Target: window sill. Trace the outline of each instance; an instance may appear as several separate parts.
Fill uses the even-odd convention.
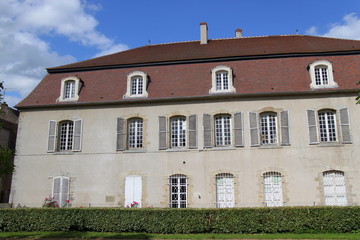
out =
[[[132,153],[145,153],[146,151],[147,150],[142,148],[140,149],[128,149],[124,151],[119,151],[117,152]]]
[[[179,148],[170,148],[165,150],[168,152],[184,152],[192,150],[186,147],[181,147]]]
[[[55,151],[57,152],[52,152],[52,154],[57,155],[72,155],[76,152],[72,151]]]
[[[214,146],[216,147],[208,148],[204,148],[204,150],[210,151],[212,150],[217,151],[230,150],[234,150],[238,149],[234,146]]]
[[[276,144],[268,144],[266,145],[260,145],[260,149],[279,149],[283,147],[283,146]]]
[[[321,142],[315,145],[318,145],[316,146],[323,147],[339,147],[344,146],[344,144],[337,142]]]

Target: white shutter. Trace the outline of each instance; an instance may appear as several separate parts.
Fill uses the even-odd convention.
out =
[[[238,147],[242,147],[244,146],[243,135],[243,120],[242,113],[240,112],[234,114],[234,130],[235,146]]]
[[[316,114],[314,110],[307,110],[308,125],[308,129],[309,133],[310,144],[317,144],[319,143],[318,138],[318,131],[316,122]]]
[[[134,202],[136,202],[140,205],[138,206],[141,207],[142,201],[142,176],[132,175],[131,176],[127,176],[125,180],[125,206],[132,206],[130,205]]]
[[[189,121],[188,135],[189,133],[189,148],[194,149],[198,148],[197,147],[197,116],[195,115],[190,115],[189,118],[188,123]]]
[[[280,113],[280,117],[281,139],[281,145],[290,145],[290,140],[289,123],[289,116],[288,111],[283,111]]]
[[[48,144],[48,152],[54,152],[56,151],[56,147],[57,129],[57,122],[53,120],[50,120],[49,123],[49,127]]]
[[[61,177],[56,177],[53,179],[53,183],[52,196],[53,197],[55,201],[59,203],[60,201],[61,185]]]
[[[74,135],[73,144],[73,151],[81,151],[81,145],[82,127],[82,120],[80,119],[74,121],[74,132],[73,137]]]
[[[211,115],[207,114],[203,114],[203,125],[204,143],[204,147],[207,148],[211,148],[213,145],[213,140],[212,142],[213,137],[212,130],[212,119]]]
[[[341,109],[340,110],[340,118],[341,128],[342,138],[342,142],[346,144],[351,143],[352,143],[350,128],[350,121],[349,117],[348,108],[343,108]]]
[[[167,122],[167,118],[163,116],[159,116],[159,148],[160,150],[164,150],[167,149],[168,145],[168,131]]]
[[[117,141],[116,150],[119,151],[124,151],[126,146],[125,141],[126,143],[126,128],[125,123],[126,121],[122,118],[117,118]]]
[[[258,124],[258,114],[254,112],[250,112],[249,114],[250,132],[250,136],[251,142],[250,140],[251,146],[259,146],[260,144],[260,140]]]

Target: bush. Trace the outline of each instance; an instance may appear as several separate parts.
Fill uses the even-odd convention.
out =
[[[360,231],[360,207],[283,207],[281,208],[245,208],[223,209],[189,209],[123,208],[34,208],[0,209],[0,231],[16,232],[21,231],[85,231],[108,232],[138,232],[167,234],[172,233],[295,233],[343,233]]]

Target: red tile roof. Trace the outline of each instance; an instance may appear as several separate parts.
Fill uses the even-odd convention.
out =
[[[58,67],[48,69],[49,73],[39,84],[30,95],[16,106],[20,108],[41,106],[113,103],[131,102],[139,100],[122,98],[126,92],[127,74],[137,70],[147,73],[149,77],[149,82],[147,90],[149,97],[140,101],[153,101],[195,97],[206,98],[220,95],[208,94],[211,87],[211,69],[219,65],[225,65],[232,68],[234,75],[234,85],[237,93],[225,94],[227,96],[246,96],[260,94],[307,93],[332,90],[335,89],[315,90],[310,89],[311,82],[308,70],[308,65],[317,60],[326,60],[332,63],[335,81],[338,85],[337,91],[358,89],[356,84],[359,80],[360,52],[360,41],[296,35],[290,36],[278,36],[209,40],[207,44],[200,44],[199,41],[154,45],[146,46],[97,58]],[[63,78],[77,75],[84,83],[77,102],[65,103],[56,101],[60,94],[60,83]]]

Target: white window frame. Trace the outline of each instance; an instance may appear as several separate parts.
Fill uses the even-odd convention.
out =
[[[281,173],[273,171],[272,171],[263,174],[264,197],[264,200],[265,206],[270,207],[278,207],[283,206],[283,204],[282,177]]]
[[[333,170],[329,171],[323,172],[323,182],[324,198],[324,202],[326,206],[346,206],[347,204],[346,186],[344,172],[340,171]]]
[[[74,122],[70,120],[67,120],[59,122],[59,140],[58,147],[59,151],[71,151],[73,150],[74,138]]]
[[[233,75],[232,70],[230,67],[224,66],[217,66],[211,70],[212,78],[212,87],[209,91],[209,93],[227,93],[236,92],[236,90],[233,85]],[[224,80],[224,75],[219,76],[221,77],[220,81],[222,82],[221,85],[220,89],[218,89],[217,81],[218,79],[218,74],[220,74],[224,73],[225,71],[227,74],[227,85],[228,85],[226,89],[224,89]]]
[[[131,118],[127,120],[128,136],[127,135],[128,145],[128,149],[134,149],[143,148],[143,119],[141,118]]]
[[[170,144],[171,148],[177,148],[186,147],[187,145],[187,118],[184,116],[175,116],[170,118]]]
[[[322,109],[324,110],[319,110],[317,114],[318,118],[317,121],[318,121],[319,131],[319,138],[320,142],[338,142],[337,123],[337,116],[336,111],[328,109]]]
[[[54,199],[59,205],[59,207],[64,207],[66,204],[68,200],[70,200],[70,177],[58,176],[53,178],[52,191],[52,195],[51,195]],[[60,183],[59,184],[59,193],[55,193],[55,183],[56,179],[59,179]],[[64,182],[67,181],[68,184],[69,185],[64,187]]]
[[[219,114],[214,116],[214,130],[215,146],[218,147],[227,146],[231,146],[232,144],[232,116],[229,114]]]
[[[278,144],[278,117],[277,113],[273,112],[262,112],[264,113],[260,113],[260,119],[259,117],[260,123],[260,137],[261,145],[265,145]]]
[[[170,207],[173,208],[187,208],[188,204],[188,178],[186,175],[180,174],[174,174],[169,177],[170,195]]]
[[[124,94],[124,98],[144,97],[148,97],[147,88],[148,78],[147,74],[141,71],[135,71],[128,74],[127,79],[127,91],[125,95]],[[136,92],[137,93],[133,94],[133,81],[134,79],[138,79],[136,80],[142,79],[142,84],[139,84],[137,82],[135,88],[136,88]],[[138,89],[140,85],[142,85],[142,92],[140,93],[137,91],[140,89]]]
[[[215,176],[216,192],[216,207],[219,208],[230,208],[235,207],[235,203],[234,184],[234,175],[229,173],[220,173]]]
[[[332,64],[328,61],[324,60],[319,60],[309,65],[309,70],[311,81],[310,88],[314,89],[323,88],[334,88],[338,87],[337,83],[334,80]],[[316,69],[320,68],[322,69],[326,68],[327,81],[327,85],[323,83],[324,79],[323,78],[323,69],[319,76],[320,76],[320,84],[317,84]]]
[[[79,98],[80,83],[80,79],[77,77],[73,76],[62,79],[61,81],[60,98],[59,96],[58,101],[77,101]],[[66,93],[67,87],[67,83],[72,82],[74,81],[74,85],[72,89],[71,90],[73,94],[72,94],[68,97]]]

